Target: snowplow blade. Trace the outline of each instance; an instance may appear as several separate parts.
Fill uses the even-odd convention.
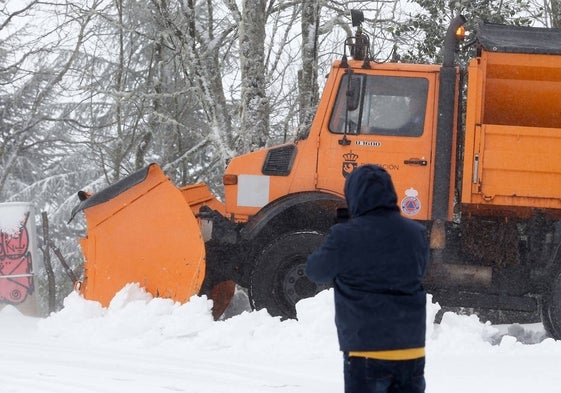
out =
[[[72,217],[80,211],[84,211],[88,230],[87,236],[79,240],[85,259],[85,276],[79,287],[81,294],[87,299],[99,301],[103,306],[107,306],[116,293],[129,283],[138,283],[154,296],[169,298],[183,303],[200,291],[205,273],[205,249],[198,222],[181,192],[167,177],[157,165],[153,164],[88,197],[83,191],[79,193],[81,203],[72,211]]]

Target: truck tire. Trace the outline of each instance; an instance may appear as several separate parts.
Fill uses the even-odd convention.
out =
[[[266,309],[273,316],[280,316],[284,318],[296,318],[295,304],[302,299],[314,296],[327,287],[317,285],[309,280],[305,275],[305,268],[306,258],[321,244],[324,234],[316,232],[291,232],[276,239],[266,246],[256,259],[256,263],[251,275],[249,292],[250,302],[255,309]]]
[[[548,294],[545,297],[542,306],[542,322],[546,331],[550,337],[557,339],[561,339],[561,273],[558,273],[553,280]]]

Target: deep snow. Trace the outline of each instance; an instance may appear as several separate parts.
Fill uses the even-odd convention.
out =
[[[87,392],[152,393],[191,392],[195,393],[343,392],[341,355],[338,350],[333,319],[332,291],[328,290],[297,304],[298,320],[281,321],[268,315],[265,311],[242,313],[221,321],[213,321],[210,312],[211,302],[203,297],[195,297],[183,305],[165,299],[153,298],[136,285],[129,285],[118,293],[109,307],[105,309],[95,302],[85,300],[75,293],[68,295],[61,311],[43,319],[24,316],[12,306],[6,306],[0,312],[0,393],[78,393]],[[428,314],[431,321],[427,334],[427,393],[534,392],[559,392],[561,381],[559,366],[561,358],[561,342],[546,338],[541,324],[500,326],[480,322],[476,317],[445,313],[440,324],[434,325],[432,321],[440,306],[431,303],[429,296]],[[237,293],[236,307],[244,308],[244,292]]]

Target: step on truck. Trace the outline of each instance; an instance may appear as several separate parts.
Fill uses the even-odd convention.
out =
[[[80,240],[85,260],[85,274],[79,285],[82,295],[106,305],[126,283],[137,282],[153,294],[183,302],[198,294],[208,294],[214,301],[214,315],[218,318],[233,292],[233,283],[247,289],[252,307],[286,318],[296,318],[295,303],[324,289],[310,282],[303,273],[306,258],[318,245],[345,207],[343,188],[346,176],[359,165],[371,163],[384,167],[393,177],[402,214],[426,225],[430,236],[431,262],[425,285],[442,306],[539,315],[551,337],[561,338],[561,113],[561,30],[480,23],[470,43],[461,45],[465,20],[460,14],[452,20],[444,39],[442,64],[377,63],[370,57],[369,38],[362,29],[363,14],[353,10],[351,18],[357,34],[346,39],[342,56],[333,62],[314,119],[308,131],[293,142],[240,155],[230,161],[223,175],[224,202],[218,200],[204,183],[176,187],[155,163],[96,193],[79,192],[80,202],[71,215],[84,211],[88,233]],[[468,67],[458,67],[456,59],[459,50],[472,52]]]

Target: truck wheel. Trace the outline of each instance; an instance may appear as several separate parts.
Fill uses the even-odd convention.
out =
[[[255,309],[265,308],[273,316],[280,316],[284,318],[296,318],[295,304],[302,299],[314,296],[327,287],[317,285],[309,280],[305,275],[305,265],[307,257],[320,245],[324,235],[316,232],[292,232],[274,240],[262,251],[256,259],[256,264],[251,275],[249,293],[251,303]]]
[[[554,339],[561,339],[561,272],[554,278],[549,292],[545,297],[542,307],[542,322],[547,333]]]

